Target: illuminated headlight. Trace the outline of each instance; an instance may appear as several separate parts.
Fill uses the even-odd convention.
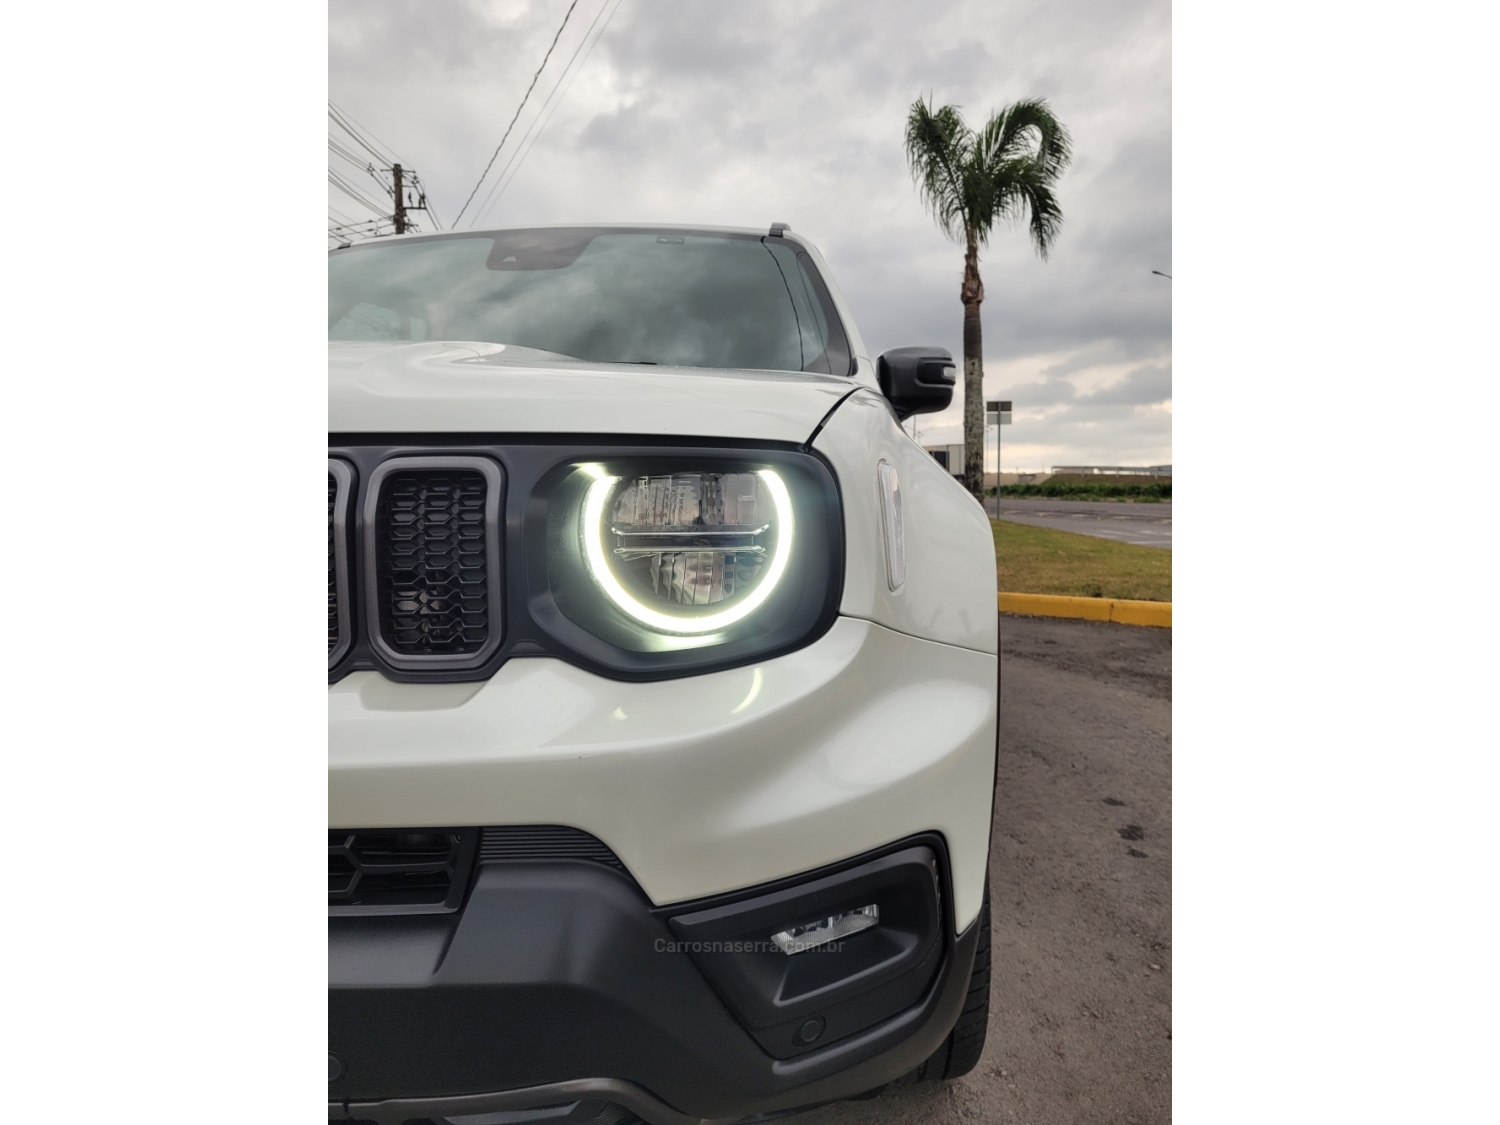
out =
[[[526,568],[532,619],[589,665],[614,673],[649,678],[736,665],[809,642],[831,626],[836,617],[843,569],[842,513],[833,476],[819,459],[799,451],[628,451],[562,462],[537,484],[527,518],[545,522],[545,533],[528,532],[531,543],[545,544],[544,557],[531,557]]]
[[[593,465],[584,469],[594,478],[587,488],[580,526],[583,554],[590,576],[609,600],[632,619],[652,629],[669,634],[692,635],[718,632],[745,619],[765,602],[785,575],[797,532],[791,495],[781,475],[771,468],[742,472],[689,472],[621,478]]]

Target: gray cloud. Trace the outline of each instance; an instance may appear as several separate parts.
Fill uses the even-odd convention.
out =
[[[1060,0],[800,3],[745,0],[730,6],[693,0],[625,0],[560,101],[539,121],[547,96],[604,0],[581,0],[495,171],[530,128],[533,141],[512,181],[484,215],[486,225],[581,221],[667,221],[760,225],[785,220],[823,248],[872,352],[912,343],[938,344],[961,354],[960,250],[942,236],[922,209],[904,164],[901,135],[906,108],[918,95],[961,105],[972,123],[1018,96],[1045,95],[1075,136],[1076,161],[1059,186],[1066,222],[1050,262],[1037,260],[1022,230],[998,229],[983,257],[986,394],[1016,400],[1016,423],[1005,432],[1007,447],[1049,461],[1170,461],[1171,283],[1148,272],[1171,269],[1170,0]],[[451,222],[482,170],[560,22],[568,0],[470,0],[454,2],[330,0],[330,96],[421,172],[442,218]],[[958,440],[958,404],[921,422],[924,439]]]

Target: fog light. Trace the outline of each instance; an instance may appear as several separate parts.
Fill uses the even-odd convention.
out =
[[[843,938],[875,926],[879,920],[879,907],[873,904],[818,921],[790,928],[772,935],[771,941],[788,956],[815,948]]]

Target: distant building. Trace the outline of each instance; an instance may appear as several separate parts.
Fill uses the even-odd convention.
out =
[[[922,447],[953,477],[962,478],[964,471],[964,447],[962,443],[953,444],[926,446]]]
[[[1055,476],[1101,476],[1124,477],[1167,478],[1172,477],[1172,466],[1170,464],[1144,467],[1100,466],[1053,466],[1050,472]]]

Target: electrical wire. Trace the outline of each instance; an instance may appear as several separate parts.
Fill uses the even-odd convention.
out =
[[[384,214],[384,209],[376,205],[361,195],[330,170],[328,179],[331,184],[374,213],[380,215]]]
[[[438,231],[442,231],[443,227],[429,199],[426,187],[418,175],[414,172],[412,176],[413,183],[417,190],[423,205],[416,209],[424,211],[431,220]]]
[[[390,155],[388,162],[400,161],[400,157],[395,155],[394,148],[377,136],[367,127],[355,119],[346,111],[335,105],[333,107],[343,120],[356,126],[377,146]]]
[[[331,110],[329,116],[330,122],[342,129],[347,136],[360,148],[364,149],[376,162],[382,165],[387,165],[393,162],[384,154],[378,151],[368,143],[358,134],[350,130]]]
[[[395,199],[394,176],[389,184],[380,173],[392,173],[396,164],[403,164],[403,169],[409,176],[408,182],[421,201],[421,205],[405,209],[424,212],[437,230],[442,231],[442,224],[427,199],[428,193],[425,185],[414,170],[406,166],[387,144],[329,100],[328,105],[328,118],[357,145],[375,159],[380,167],[360,158],[358,154],[331,135],[327,140],[330,152],[371,177],[391,200]],[[351,225],[366,226],[374,224],[370,237],[377,237],[382,233],[378,227],[383,223],[393,223],[393,218],[387,215],[384,208],[371,202],[342,175],[330,166],[328,173],[329,183],[380,217],[357,224],[350,220]],[[416,220],[409,217],[406,224],[408,232],[419,233],[422,228]],[[350,217],[334,211],[346,220]],[[330,231],[346,228],[336,227]]]
[[[570,18],[578,0],[572,0],[557,31],[541,63],[537,69],[500,142],[481,176],[454,221],[455,228],[479,189],[483,184],[525,105]]]
[[[333,170],[328,170],[329,182],[349,196],[370,210],[378,214],[382,214],[386,211],[383,206],[373,203],[346,180]]]
[[[391,194],[393,189],[384,182],[373,164],[366,160],[362,160],[331,138],[327,141],[329,149],[359,171],[366,173],[379,184],[387,194]],[[380,168],[379,172],[387,172],[390,168]]]
[[[532,119],[518,144],[514,146],[506,164],[502,169],[477,209],[475,220],[470,223],[471,229],[482,221],[492,207],[506,175],[512,168],[543,117],[546,113],[563,81],[567,78],[575,61],[611,0],[603,0],[593,20],[579,41],[563,70],[558,76],[536,116]]]
[[[392,150],[367,130],[361,134],[362,125],[355,129],[356,121],[329,100],[329,116],[357,143],[373,155],[377,161],[386,164],[401,162],[398,157],[394,157]]]
[[[552,95],[549,96],[537,118],[533,123],[534,128],[540,121],[540,127],[536,129],[534,137],[529,148],[525,148],[526,140],[525,135],[515,151],[521,153],[520,158],[507,180],[504,169],[482,208],[482,214],[477,215],[475,222],[481,221],[494,207],[514,180],[526,158],[535,147],[542,133],[550,122],[552,116],[565,98],[573,80],[586,64],[587,60],[593,49],[606,32],[609,25],[625,0],[616,0],[614,8],[597,35],[589,46],[577,68],[569,75],[568,70],[572,65],[572,59],[559,77],[558,83],[554,84],[553,93],[557,93],[559,87],[566,78],[566,85],[562,87],[561,94],[548,112],[548,104],[552,102]],[[595,25],[610,1],[605,0],[594,20]],[[583,40],[575,50],[573,58],[576,58],[579,50],[587,40],[589,32],[586,32]],[[526,136],[531,136],[530,128]],[[546,121],[541,120],[545,113]],[[588,30],[592,31],[593,23]],[[511,159],[515,159],[514,152]],[[506,168],[510,168],[509,161]]]

